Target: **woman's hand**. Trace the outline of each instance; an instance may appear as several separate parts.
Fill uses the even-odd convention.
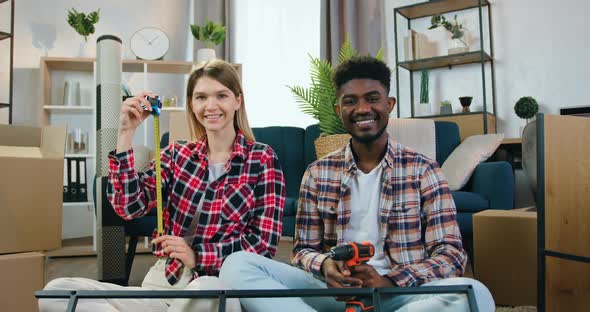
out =
[[[177,236],[169,235],[164,235],[156,238],[151,242],[154,244],[160,243],[164,253],[169,255],[168,257],[177,259],[181,261],[186,268],[193,269],[196,265],[196,254],[183,238]]]
[[[149,102],[145,97],[147,96],[151,97],[155,97],[154,93],[147,91],[142,91],[141,93],[125,100],[121,106],[119,120],[119,132],[134,132],[137,127],[149,116],[152,110],[151,106]]]
[[[134,134],[137,127],[149,116],[152,109],[148,100],[146,100],[146,96],[155,97],[154,93],[147,91],[143,91],[135,96],[127,99],[122,103],[119,118],[119,125],[116,149],[117,153],[125,152],[131,148]]]

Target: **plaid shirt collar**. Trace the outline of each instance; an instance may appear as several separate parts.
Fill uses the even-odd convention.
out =
[[[398,147],[396,149],[396,144],[391,137],[387,134],[388,138],[387,143],[387,150],[385,154],[384,158],[381,164],[390,168],[393,168],[394,160],[395,158],[400,156]],[[354,173],[358,168],[354,156],[352,149],[352,139],[350,139],[344,150],[344,167],[346,172],[350,173]]]
[[[240,158],[245,160],[247,157],[247,140],[242,131],[238,130],[235,137],[233,149],[232,153],[229,158],[230,162],[236,157],[240,157]],[[208,144],[207,138],[208,137],[204,136],[197,141],[195,146],[194,151],[193,157],[199,160],[208,160],[207,152]]]

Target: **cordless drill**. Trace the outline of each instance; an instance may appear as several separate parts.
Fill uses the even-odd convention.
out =
[[[338,261],[344,261],[347,267],[351,268],[358,265],[363,264],[370,260],[374,254],[374,247],[369,241],[359,243],[355,242],[349,242],[343,245],[334,247],[330,250],[329,257]],[[361,300],[348,300],[346,304],[345,312],[364,312],[373,310],[373,306],[366,305]]]

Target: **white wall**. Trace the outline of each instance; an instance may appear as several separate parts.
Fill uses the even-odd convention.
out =
[[[187,52],[187,35],[189,31],[189,2],[184,0],[107,0],[97,1],[63,0],[42,1],[34,0],[18,0],[15,4],[15,32],[13,123],[18,124],[39,125],[39,101],[40,95],[39,60],[41,56],[68,57],[76,57],[80,56],[95,57],[96,39],[102,34],[112,34],[122,38],[125,58],[136,58],[129,50],[129,38],[140,28],[149,26],[161,28],[169,36],[171,47],[164,60],[185,60]],[[100,8],[100,20],[96,26],[96,32],[88,38],[88,42],[83,45],[84,39],[66,23],[67,10],[73,7],[86,13]],[[165,90],[170,88],[165,79],[154,78],[158,81],[154,84]],[[130,75],[125,77],[131,85],[140,80]],[[173,83],[183,85],[182,79]],[[156,92],[159,87],[149,87]],[[136,90],[143,87],[136,84]],[[184,86],[179,87],[183,90]]]
[[[555,114],[559,114],[559,107],[586,105],[590,105],[587,99],[587,85],[590,62],[587,57],[590,53],[590,42],[586,36],[588,13],[590,9],[590,2],[582,0],[570,0],[565,3],[552,0],[491,0],[492,18],[495,58],[498,131],[505,133],[507,137],[519,137],[519,127],[525,123],[515,115],[513,109],[514,104],[521,96],[533,96],[539,103],[541,112]],[[458,110],[456,97],[470,92],[481,98],[481,70],[475,65],[468,65],[464,68],[455,67],[451,70],[445,69],[431,71],[431,103],[449,98]],[[388,63],[395,67],[393,20],[393,8],[422,1],[386,0]],[[469,31],[478,37],[478,29],[472,26],[477,16],[476,11],[460,16],[460,20],[468,24]],[[410,87],[400,84],[400,91],[406,91]],[[408,98],[408,93],[402,92],[402,100]],[[400,24],[398,19],[398,26],[406,28],[406,23]],[[407,114],[409,114],[409,105],[406,101]]]
[[[309,54],[317,58],[320,53],[320,0],[281,1],[249,0],[247,1],[234,1],[235,23],[233,49],[235,62],[243,64],[243,80],[247,111],[250,125],[254,127],[271,126],[296,126],[303,127],[315,123],[315,120],[302,113],[286,85],[309,85]]]

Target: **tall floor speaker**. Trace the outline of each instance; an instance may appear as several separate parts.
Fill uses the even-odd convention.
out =
[[[106,186],[109,169],[108,162],[108,153],[116,148],[119,113],[122,100],[122,90],[121,86],[122,72],[122,61],[121,57],[122,45],[121,39],[112,35],[104,35],[97,38],[96,79],[96,128],[97,141],[96,152],[96,173],[95,188],[97,227],[97,258],[98,280],[122,284],[126,283],[125,256],[125,237],[121,219],[115,215],[110,204],[106,199]]]

